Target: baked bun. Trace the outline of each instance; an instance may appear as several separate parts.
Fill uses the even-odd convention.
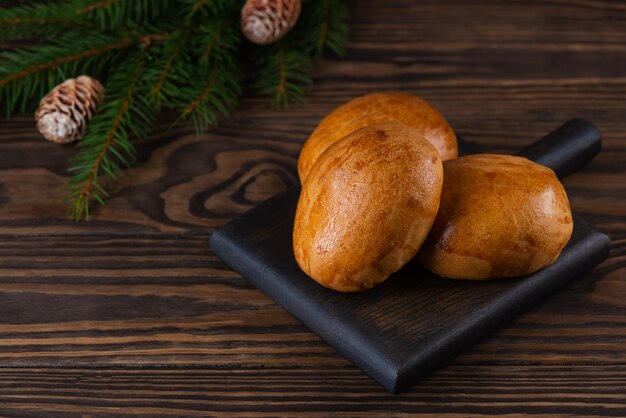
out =
[[[329,288],[344,292],[351,292],[369,289],[380,283],[414,257],[427,235],[433,223],[438,209],[443,179],[442,163],[438,152],[423,136],[423,131],[395,122],[366,126],[330,146],[315,163],[303,186],[296,212],[293,236],[293,248],[297,262],[301,269],[319,283]]]
[[[434,225],[418,256],[418,260],[427,268],[441,276],[462,279],[479,280],[526,275],[545,267],[555,261],[572,235],[573,224],[570,206],[564,188],[552,170],[521,157],[481,154],[462,157],[444,163],[445,178],[439,211]]]
[[[458,157],[458,149],[456,137],[452,129],[439,111],[425,101],[411,94],[398,92],[386,92],[369,94],[349,101],[333,111],[322,120],[303,146],[298,162],[298,168],[300,180],[303,184],[312,167],[319,156],[330,146],[352,132],[372,124],[394,121],[419,129],[421,135],[415,135],[416,138],[428,140],[435,147],[444,161]]]

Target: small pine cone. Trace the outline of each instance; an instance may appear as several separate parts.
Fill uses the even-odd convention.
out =
[[[104,88],[98,80],[82,75],[75,79],[68,79],[50,91],[41,101],[35,115],[39,132],[50,141],[58,143],[68,143],[80,139],[84,134],[87,125],[104,99]]]
[[[247,0],[242,10],[242,31],[249,40],[255,44],[264,45],[270,44],[284,37],[292,28],[296,23],[300,13],[301,7],[301,0]]]

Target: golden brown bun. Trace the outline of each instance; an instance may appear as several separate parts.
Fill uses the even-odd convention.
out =
[[[422,131],[394,122],[372,125],[352,133],[326,150],[316,162],[303,186],[297,207],[293,235],[293,246],[296,260],[301,269],[322,285],[343,292],[361,291],[374,287],[413,258],[426,237],[434,221],[438,208],[443,179],[442,163],[439,154],[429,142],[421,138]]]
[[[520,157],[487,154],[466,156],[444,163],[444,184],[441,199],[441,206],[434,225],[418,256],[419,261],[429,269],[441,276],[477,280],[525,275],[541,269],[555,261],[571,236],[573,228],[571,210],[564,188],[552,170]]]
[[[421,131],[420,139],[424,138],[434,145],[443,161],[456,158],[458,154],[458,148],[455,134],[445,119],[438,110],[423,100],[411,94],[395,92],[369,94],[349,101],[333,111],[323,119],[305,143],[301,151],[298,162],[298,168],[300,180],[303,185],[312,166],[324,150],[345,136],[357,130],[372,124],[394,121],[416,128]]]

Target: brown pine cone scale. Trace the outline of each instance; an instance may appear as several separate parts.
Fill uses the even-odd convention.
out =
[[[58,143],[69,143],[79,139],[83,136],[87,125],[104,99],[104,89],[99,81],[83,74],[75,79],[69,79],[57,86],[46,95],[41,101],[35,115],[39,132],[48,140]]]
[[[265,45],[273,43],[285,36],[292,28],[296,23],[300,14],[301,6],[301,0],[247,0],[242,10],[242,30],[246,37],[252,42],[261,45]]]

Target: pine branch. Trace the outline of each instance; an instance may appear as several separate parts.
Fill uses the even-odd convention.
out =
[[[188,41],[190,32],[186,31],[181,33],[168,44],[170,45],[166,45],[166,49],[164,54],[165,58],[165,62],[161,65],[161,69],[158,73],[158,78],[153,87],[151,92],[153,97],[158,98],[163,96],[161,93],[164,84],[168,78],[177,58],[181,53],[183,48]]]
[[[322,5],[323,17],[316,51],[320,56],[325,48],[329,49],[339,56],[345,55],[345,46],[347,42],[348,33],[347,16],[347,7],[341,0],[324,0],[320,2]]]
[[[326,49],[340,56],[344,55],[348,36],[348,11],[345,2],[341,0],[315,0],[304,3],[302,14],[305,17],[301,23],[303,29],[297,32],[302,35],[302,41],[307,45],[307,49],[312,52],[315,56],[320,57]]]
[[[84,7],[80,8],[77,12],[79,14],[86,14],[97,10],[108,9],[114,5],[121,2],[121,0],[102,0],[89,4]]]
[[[277,60],[277,80],[275,89],[275,93],[274,101],[275,105],[284,106],[289,102],[287,95],[287,70],[285,52],[284,48],[280,47],[278,50],[276,58]]]
[[[226,20],[220,24],[213,28],[209,28],[208,35],[208,42],[203,41],[203,49],[200,55],[200,62],[204,63],[208,62],[209,58],[213,58],[213,53],[219,44],[222,37],[223,32],[227,29],[230,22]]]
[[[238,102],[241,91],[241,64],[239,58],[238,49],[242,40],[238,19],[229,16],[222,20],[206,26],[191,38],[190,47],[195,51],[200,51],[200,56],[196,57],[192,54],[187,54],[196,64],[190,64],[184,74],[189,74],[195,80],[207,80],[203,83],[201,82],[179,88],[173,95],[175,107],[180,113],[180,120],[191,119],[198,132],[203,132],[207,127],[216,125],[218,114],[227,116],[229,112]]]
[[[82,0],[82,4],[74,10],[77,15],[97,23],[100,28],[115,28],[132,24],[145,24],[154,21],[159,17],[168,14],[177,14],[169,8],[174,4],[174,0]]]
[[[0,79],[0,87],[12,82],[25,78],[32,75],[83,59],[102,54],[112,50],[124,48],[132,44],[132,39],[122,39],[115,42],[92,48],[86,49],[80,52],[66,55],[25,67],[21,70],[7,75]],[[17,58],[12,61],[17,62]]]
[[[134,147],[130,141],[128,131],[140,136],[146,135],[155,115],[145,101],[140,93],[140,80],[145,60],[143,48],[136,56],[127,60],[110,79],[107,88],[113,92],[106,100],[100,114],[96,115],[89,126],[87,134],[80,143],[80,153],[72,160],[70,170],[74,175],[70,181],[70,196],[72,200],[67,215],[74,220],[89,219],[89,200],[93,199],[101,204],[108,195],[101,183],[100,174],[110,181],[115,179],[122,173],[122,166],[130,166],[134,158]]]
[[[347,9],[344,0],[304,0],[299,22],[280,43],[261,48],[244,42],[240,27],[240,12],[245,0],[33,0],[10,8],[0,8],[0,40],[45,36],[45,42],[32,47],[0,52],[0,110],[8,115],[32,110],[42,97],[65,79],[83,74],[99,79],[106,87],[106,100],[87,128],[87,134],[78,145],[79,153],[72,159],[68,216],[74,219],[88,219],[91,201],[103,203],[107,196],[106,185],[117,178],[134,160],[133,138],[146,136],[158,111],[165,107],[178,111],[180,120],[190,120],[199,132],[217,124],[220,115],[227,116],[238,102],[244,80],[244,68],[251,73],[245,77],[259,93],[271,96],[274,106],[282,107],[302,101],[314,58],[327,51],[342,54],[347,37]]]
[[[304,99],[305,90],[303,86],[308,85],[312,83],[309,73],[312,67],[311,57],[303,50],[285,40],[271,46],[260,49],[256,52],[255,63],[257,79],[253,86],[259,94],[272,96],[272,104],[276,107],[286,108],[290,103],[301,103]]]
[[[219,16],[224,12],[229,10],[235,8],[240,10],[244,2],[243,0],[181,0],[189,6],[189,16],[193,16],[197,14],[202,14],[206,16]]]
[[[58,31],[69,28],[75,28],[84,24],[77,18],[71,5],[66,2],[64,3],[55,3],[29,4],[20,7],[4,8],[0,8],[0,39],[18,39],[36,36],[45,34],[49,36]]]
[[[100,79],[105,79],[108,72],[122,57],[121,52],[133,45],[140,44],[146,45],[165,38],[167,34],[151,34],[138,37],[115,37],[102,34],[87,34],[76,32],[70,36],[61,37],[53,44],[43,45],[31,48],[1,53],[0,58],[6,60],[0,68],[0,109],[9,115],[17,111],[21,112],[32,111],[37,102],[32,99],[41,98],[52,88],[69,77],[85,73]]]
[[[193,0],[192,5],[192,11],[194,11],[194,12],[200,9],[213,2],[213,0]]]
[[[328,38],[329,30],[329,0],[322,0],[317,3],[321,8],[321,20],[319,24],[319,35],[317,36],[318,40],[315,49],[318,54],[322,52]]]
[[[181,116],[183,119],[194,113],[203,102],[212,94],[215,89],[216,80],[217,72],[217,67],[214,67],[211,72],[208,78],[208,82],[204,86],[189,104],[181,110]],[[211,115],[211,120],[214,121],[214,119]]]
[[[310,85],[312,81],[309,75],[312,65],[311,55],[318,57],[327,49],[332,51],[338,55],[344,55],[348,32],[346,4],[341,0],[312,0],[303,3],[302,19],[288,36],[277,45],[260,48],[255,52],[254,64],[258,75],[253,86],[258,93],[271,96],[273,106],[281,108],[287,107],[291,103],[300,103],[304,100],[305,86]]]
[[[68,77],[86,73],[96,77],[102,76],[107,68],[118,60],[120,51],[132,45],[132,40],[113,37],[78,34],[59,38],[55,43],[20,50],[0,52],[0,60],[4,60],[0,70],[0,109],[8,115],[18,112],[24,112],[33,110],[37,100],[44,96],[48,91]]]
[[[181,96],[186,97],[191,96],[194,98],[189,102],[185,101],[178,103],[177,108],[180,113],[180,119],[183,120],[191,119],[198,133],[204,132],[210,126],[217,126],[218,113],[227,116],[231,109],[235,107],[238,102],[241,91],[240,85],[237,78],[233,78],[233,72],[238,70],[223,63],[218,62],[212,64],[205,83],[190,87],[181,92]]]

